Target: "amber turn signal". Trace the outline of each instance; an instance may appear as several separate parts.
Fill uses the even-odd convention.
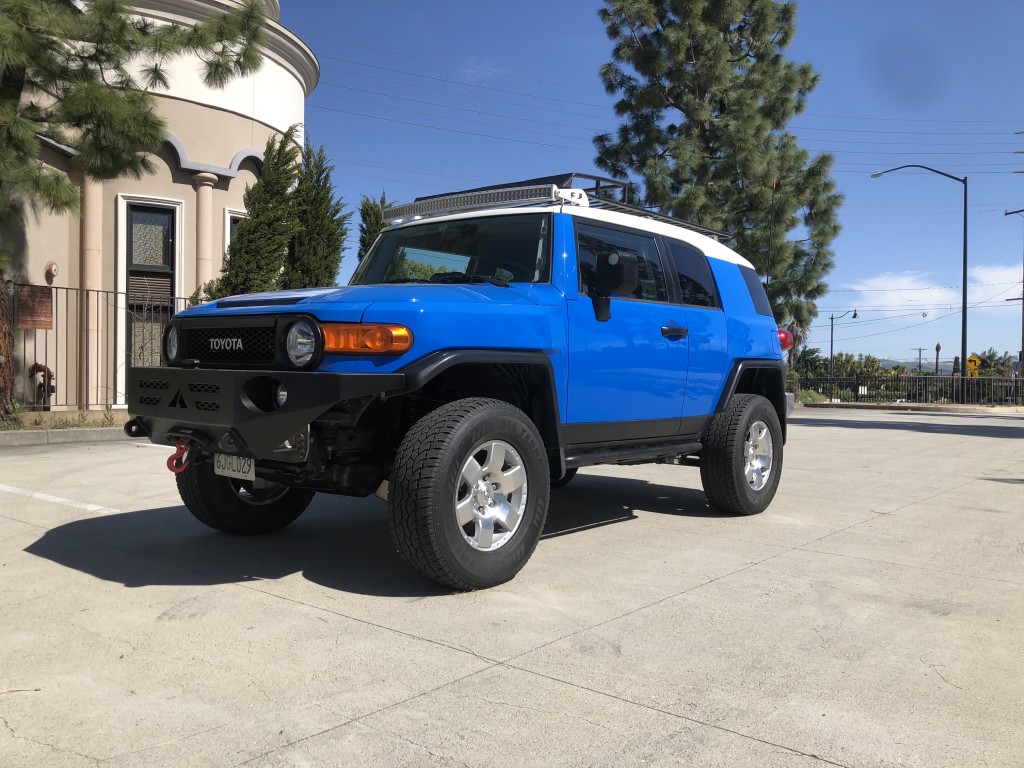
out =
[[[321,324],[324,341],[324,352],[330,354],[402,354],[411,348],[413,340],[412,332],[406,326],[386,324]]]

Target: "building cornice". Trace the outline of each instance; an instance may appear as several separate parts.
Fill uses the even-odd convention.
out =
[[[263,0],[267,10],[267,19],[264,29],[264,54],[271,57],[293,74],[302,85],[305,97],[309,96],[317,85],[320,73],[319,63],[311,49],[296,35],[275,20],[280,17],[279,0]],[[132,9],[148,17],[167,22],[200,22],[206,20],[215,12],[226,12],[238,8],[238,0],[133,0],[130,5]]]

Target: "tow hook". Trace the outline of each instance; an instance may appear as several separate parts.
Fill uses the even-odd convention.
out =
[[[175,453],[170,456],[167,460],[167,466],[170,471],[175,474],[179,474],[187,468],[189,463],[187,458],[190,450],[190,444],[188,438],[177,438]]]

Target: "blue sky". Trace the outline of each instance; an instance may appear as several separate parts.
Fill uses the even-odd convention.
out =
[[[871,172],[914,162],[969,179],[968,351],[1020,349],[1021,313],[1021,291],[1024,218],[1003,213],[1024,207],[1024,158],[1024,105],[1024,71],[1019,63],[1024,4],[1016,0],[799,1],[797,35],[786,56],[812,65],[822,80],[791,128],[808,151],[836,154],[835,180],[846,201],[839,215],[844,230],[834,244],[835,264],[809,343],[829,354],[830,316],[858,310],[834,323],[835,350],[917,362],[918,346],[934,362],[936,342],[945,361],[960,353],[963,185],[934,174],[909,170],[871,179]],[[363,194],[404,201],[423,195],[570,171],[597,172],[591,140],[595,132],[614,129],[617,121],[597,75],[611,48],[592,0],[520,0],[516,3],[400,0],[385,4],[282,0],[282,22],[301,36],[320,58],[321,82],[307,103],[306,128],[314,145],[323,145],[334,163],[336,189],[353,211]],[[357,212],[340,278],[345,283],[355,266]]]

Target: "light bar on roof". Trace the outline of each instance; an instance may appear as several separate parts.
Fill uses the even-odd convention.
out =
[[[582,190],[570,189],[560,189],[553,184],[519,187],[454,194],[402,205],[392,206],[385,210],[385,218],[393,222],[406,220],[418,217],[443,214],[499,206],[526,204],[567,202],[584,206],[588,204],[587,196]]]

